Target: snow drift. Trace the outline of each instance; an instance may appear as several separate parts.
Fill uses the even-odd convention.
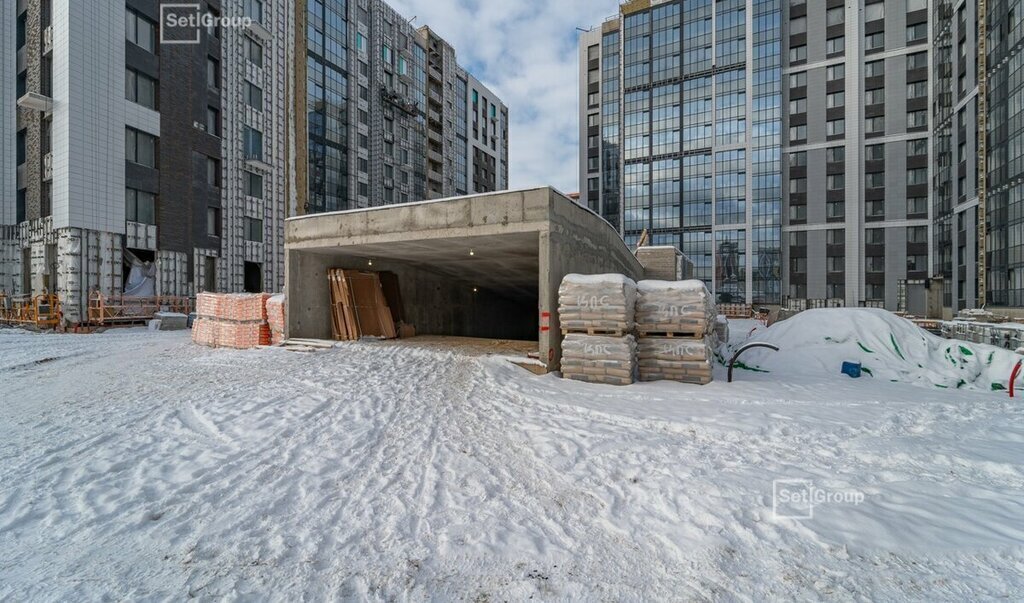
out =
[[[1006,389],[1011,371],[1018,358],[1013,352],[993,346],[937,337],[908,321],[885,310],[867,308],[810,309],[754,334],[750,340],[773,343],[781,349],[777,352],[756,349],[745,353],[742,358],[746,367],[781,375],[790,374],[810,376],[818,374],[847,379],[839,371],[844,361],[861,362],[864,378],[946,388],[956,388],[988,391]]]

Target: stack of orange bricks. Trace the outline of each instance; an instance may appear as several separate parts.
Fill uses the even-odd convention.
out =
[[[270,344],[271,338],[270,327],[267,321],[266,301],[269,294],[231,294],[199,293],[196,298],[196,309],[197,317],[193,325],[192,338],[194,342],[213,347],[226,347],[238,349],[245,349]]]
[[[276,346],[284,341],[285,317],[285,294],[278,294],[268,298],[265,305],[266,309],[268,323],[270,328],[271,344]]]

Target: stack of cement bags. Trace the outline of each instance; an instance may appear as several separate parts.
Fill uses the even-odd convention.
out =
[[[636,375],[636,338],[632,335],[636,297],[636,283],[626,276],[615,274],[588,275],[570,274],[564,278],[559,289],[559,320],[563,335],[561,368],[564,377],[590,382],[620,385],[632,384]]]
[[[212,347],[225,347],[243,349],[270,344],[271,338],[265,306],[269,294],[220,294],[203,292],[196,295],[196,309],[197,317],[193,325],[192,340],[196,343]]]
[[[636,324],[641,336],[652,335],[685,335],[695,338],[702,338],[713,326],[716,316],[715,306],[710,294],[701,280],[672,281],[643,280],[637,286]]]
[[[632,330],[634,322],[634,315],[636,299],[636,283],[627,277],[617,274],[606,274],[590,275],[570,274],[565,276],[559,288],[559,319],[563,333],[578,333],[616,335],[620,336]]]
[[[690,383],[706,384],[712,380],[713,352],[718,337],[715,305],[703,282],[699,280],[675,281],[644,280],[638,283],[636,319],[640,337],[638,345],[638,368],[640,381],[650,381],[666,379]]]
[[[582,381],[615,385],[627,385],[634,382],[636,370],[637,344],[634,336],[630,334],[618,337],[570,333],[563,338],[562,349],[561,372],[564,377]]]

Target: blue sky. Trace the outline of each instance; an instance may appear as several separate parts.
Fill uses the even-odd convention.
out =
[[[578,191],[578,134],[577,27],[588,28],[600,24],[606,17],[616,13],[619,3],[615,0],[385,0],[394,8],[418,26],[428,25],[455,47],[459,62],[503,99],[510,112],[510,184],[512,188],[549,184],[565,192]]]

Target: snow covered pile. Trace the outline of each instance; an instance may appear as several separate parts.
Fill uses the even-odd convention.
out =
[[[716,315],[715,306],[710,294],[702,281],[696,279],[679,281],[642,280],[637,285],[638,295],[636,313],[637,327],[643,335],[646,332],[691,333],[700,338],[710,330]]]
[[[769,371],[774,374],[825,375],[841,378],[840,369],[844,361],[861,362],[864,378],[947,388],[956,388],[988,391],[1005,389],[1012,369],[1019,357],[1010,351],[992,346],[938,337],[885,310],[866,308],[809,309],[758,333],[751,340],[770,342],[781,348],[778,352],[754,349],[744,353],[742,360],[748,367]]]
[[[634,325],[634,313],[636,301],[636,284],[632,279],[620,274],[603,274],[591,275],[569,274],[564,277],[559,289],[559,320],[563,330],[587,332],[600,331],[630,331]]]

